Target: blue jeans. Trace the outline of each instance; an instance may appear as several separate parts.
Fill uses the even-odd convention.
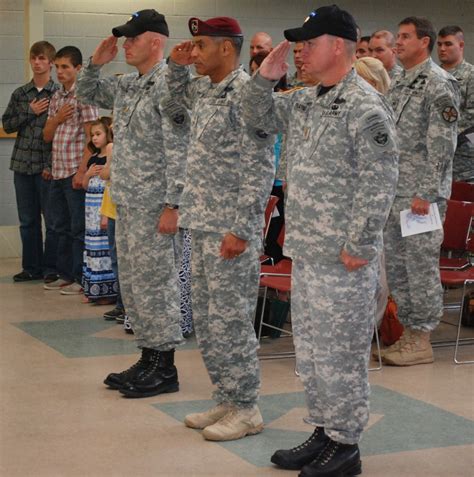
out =
[[[72,176],[65,179],[53,180],[50,197],[50,208],[53,216],[54,229],[58,237],[57,260],[57,271],[61,278],[82,284],[82,273],[84,246],[85,218],[85,211],[84,207],[85,197],[85,191],[82,189],[72,189]]]
[[[53,228],[53,219],[50,208],[49,199],[52,181],[44,180],[40,174],[28,175],[14,172],[14,180],[22,246],[22,269],[33,275],[46,275],[56,273],[56,260],[57,238]],[[41,213],[44,217],[46,233],[43,247],[43,235]]]
[[[120,291],[119,273],[118,269],[117,252],[115,237],[115,220],[109,217],[107,223],[107,230],[109,246],[109,251],[111,260],[112,270],[114,273],[117,283],[117,296],[116,307],[123,309],[124,307]]]

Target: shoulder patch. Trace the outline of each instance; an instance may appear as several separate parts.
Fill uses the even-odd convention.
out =
[[[181,104],[177,103],[169,96],[162,100],[161,105],[162,110],[168,117],[172,121],[175,126],[180,127],[185,125],[189,116],[187,110]]]
[[[442,116],[445,121],[449,123],[452,123],[458,120],[458,113],[455,107],[453,106],[447,106],[449,107],[445,107],[442,111]]]
[[[380,148],[384,148],[390,145],[392,141],[391,142],[390,130],[387,123],[388,119],[387,116],[380,111],[373,112],[367,113],[361,117],[361,128],[362,134],[365,134],[369,138],[371,143]]]

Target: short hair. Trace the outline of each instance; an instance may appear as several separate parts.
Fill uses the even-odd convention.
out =
[[[425,37],[429,37],[430,41],[429,42],[428,49],[430,53],[432,52],[434,45],[436,41],[436,33],[432,24],[431,21],[423,17],[412,16],[406,18],[399,23],[399,26],[404,25],[409,25],[411,24],[415,26],[416,34],[418,39],[421,39]]]
[[[351,40],[347,39],[343,39],[344,44],[346,52],[346,53],[349,57],[353,57],[355,55],[357,43]]]
[[[65,46],[59,50],[56,54],[56,58],[69,58],[73,66],[76,67],[82,64],[82,54],[78,47],[72,46]]]
[[[54,46],[50,43],[46,41],[39,41],[32,44],[29,52],[30,56],[34,56],[45,55],[50,61],[54,61],[56,55],[56,51]]]
[[[370,38],[372,37],[369,36],[361,36],[358,41],[359,42],[365,42],[369,43],[370,42]]]
[[[377,39],[381,39],[379,38],[385,39],[388,45],[393,48],[395,45],[395,36],[390,31],[386,30],[380,30],[375,32],[371,35],[371,39],[375,38]]]
[[[460,35],[462,40],[464,39],[464,32],[462,28],[456,25],[451,25],[443,27],[439,32],[437,36],[444,37],[451,35]]]
[[[334,41],[338,39],[342,40],[344,45],[344,49],[346,57],[351,58],[355,55],[357,43],[355,41],[340,37],[329,34],[328,33],[328,37],[332,39]]]
[[[112,118],[107,116],[103,116],[98,119],[90,122],[90,132],[94,126],[103,126],[106,135],[107,144],[113,142]],[[95,146],[91,140],[87,145],[88,149],[93,153],[97,153],[101,151]]]
[[[357,73],[364,79],[369,82],[373,82],[376,90],[383,94],[387,92],[390,86],[390,78],[381,61],[375,58],[369,57],[363,57],[356,60],[354,64]]]
[[[218,41],[222,41],[227,40],[231,42],[236,52],[237,56],[240,56],[243,44],[244,39],[243,36],[238,36],[234,37],[210,37]]]

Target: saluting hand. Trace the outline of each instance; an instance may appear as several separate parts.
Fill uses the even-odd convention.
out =
[[[170,59],[175,63],[182,66],[186,65],[190,65],[194,62],[191,57],[191,53],[193,48],[193,41],[186,41],[181,43],[180,43],[173,48],[170,54]]]
[[[287,73],[289,65],[286,61],[287,56],[291,47],[290,41],[284,40],[275,47],[263,61],[258,71],[262,77],[270,81],[274,81],[278,80]]]
[[[118,52],[117,42],[118,40],[115,36],[111,35],[102,41],[96,48],[92,56],[92,61],[91,59],[93,65],[103,65],[112,61],[116,56]]]

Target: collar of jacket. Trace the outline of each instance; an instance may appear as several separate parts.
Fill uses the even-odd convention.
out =
[[[351,82],[355,79],[357,74],[354,68],[352,68],[332,89],[325,94],[317,98],[318,102],[321,106],[326,107],[330,105],[340,94],[341,90],[345,89],[346,85]],[[320,85],[315,88],[316,97],[321,87]]]

